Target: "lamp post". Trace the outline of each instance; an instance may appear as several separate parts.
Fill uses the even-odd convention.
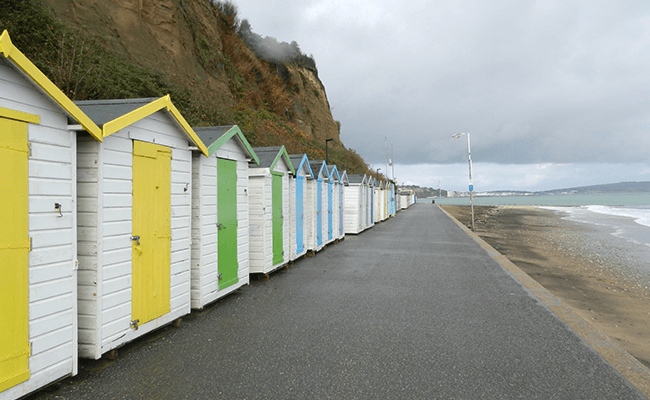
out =
[[[474,230],[474,220],[473,197],[473,191],[472,168],[471,152],[470,145],[470,133],[458,133],[452,136],[453,139],[457,139],[462,136],[467,136],[468,157],[469,167],[469,190],[470,194],[471,216],[471,226],[473,232]]]
[[[326,146],[326,164],[329,165],[328,158],[328,142],[332,141],[334,140],[330,138],[325,140]]]
[[[377,177],[377,181],[379,181],[379,171],[382,169],[380,168],[377,169],[377,175],[376,173]]]

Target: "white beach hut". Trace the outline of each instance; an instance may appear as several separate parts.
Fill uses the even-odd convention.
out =
[[[380,196],[380,185],[381,181],[375,179],[373,185],[373,223],[381,223],[380,214],[381,214],[380,209],[380,203],[381,205]]]
[[[396,184],[393,180],[389,180],[388,183],[388,190],[389,212],[389,217],[391,217],[395,216],[396,212],[396,199],[395,201]]]
[[[284,145],[278,147],[261,147],[253,148],[259,159],[259,165],[249,163],[249,202],[250,228],[249,232],[250,248],[250,273],[256,273],[267,274],[286,264],[290,261],[290,232],[289,215],[290,211],[289,198],[289,175],[295,173]]]
[[[366,196],[365,184],[367,177],[366,175],[358,174],[352,174],[347,176],[348,178],[349,185],[345,187],[345,203],[344,218],[345,234],[358,234],[365,230],[365,194]]]
[[[386,181],[377,181],[377,193],[378,191],[377,199],[379,203],[379,217],[376,222],[381,222],[386,220],[388,213],[388,206],[386,186]]]
[[[205,157],[201,152],[195,150],[192,160],[192,207],[191,302],[192,308],[200,309],[209,303],[216,300],[249,283],[249,237],[248,162],[260,163],[255,153],[237,125],[194,128],[195,132],[208,149],[209,156]]]
[[[345,187],[350,185],[347,176],[347,171],[344,170],[342,174],[340,174],[339,197],[339,203],[338,214],[339,222],[338,226],[337,239],[342,240],[345,238]]]
[[[408,209],[414,202],[414,195],[412,190],[402,190],[399,192],[400,204],[399,202],[400,208],[401,210]]]
[[[77,259],[76,148],[76,134],[69,123],[84,126],[97,142],[102,140],[100,129],[12,44],[8,32],[4,31],[0,37],[0,172],[0,310],[0,399],[15,399],[62,378],[77,373],[77,274],[75,265]]]
[[[339,209],[340,195],[339,197],[340,180],[337,165],[329,165],[327,168],[328,175],[327,194],[328,213],[327,222],[327,231],[326,244],[336,240],[338,235],[337,234],[339,226]]]
[[[308,251],[317,252],[321,250],[325,244],[325,231],[327,220],[327,199],[326,195],[327,185],[327,168],[325,162],[321,160],[319,161],[310,161],[310,166],[313,176],[313,180],[308,182],[307,190],[307,194],[309,206],[314,211],[312,220],[307,222],[309,226],[307,234],[307,247]]]
[[[190,274],[192,146],[207,155],[207,150],[167,96],[157,99],[103,100],[77,102],[80,108],[102,129],[103,144],[80,132],[77,138],[78,161],[79,273],[79,356],[96,359],[130,341],[190,313]]]
[[[290,155],[289,157],[295,172],[290,178],[290,223],[291,227],[290,234],[290,260],[294,260],[306,254],[307,250],[306,239],[309,220],[314,211],[308,201],[307,190],[308,182],[314,179],[313,177],[308,158],[304,153],[297,155]]]
[[[365,224],[365,229],[369,229],[373,226],[372,222],[372,215],[371,211],[372,209],[372,190],[371,183],[374,178],[371,176],[366,176],[366,179],[364,183],[364,199],[365,197],[364,214],[365,214],[363,220]]]

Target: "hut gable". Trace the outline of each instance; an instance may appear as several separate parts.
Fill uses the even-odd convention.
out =
[[[301,174],[309,178],[313,178],[313,172],[310,166],[310,164],[306,154],[301,154],[299,155],[290,155],[289,158],[292,165],[295,171],[294,177]]]
[[[71,120],[83,127],[93,137],[98,141],[102,140],[100,128],[87,116],[52,82],[18,49],[12,43],[8,32],[5,29],[0,36],[0,53],[3,57],[3,64],[10,67],[21,74],[29,83],[29,90],[35,88],[44,96],[38,96],[43,100],[53,103]],[[5,94],[10,93],[16,97],[21,93],[20,84],[11,89],[3,90]],[[28,101],[22,103],[38,107],[38,104],[32,104]],[[17,99],[20,101],[26,99]]]

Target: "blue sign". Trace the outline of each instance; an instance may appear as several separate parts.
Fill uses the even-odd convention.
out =
[[[469,190],[470,192],[473,191],[473,185],[469,185]]]

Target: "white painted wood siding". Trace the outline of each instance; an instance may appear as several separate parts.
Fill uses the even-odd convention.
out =
[[[345,196],[344,225],[344,230],[346,234],[357,234],[362,231],[361,226],[361,186],[357,184],[351,184],[345,187]]]
[[[67,129],[67,118],[58,106],[12,68],[0,56],[0,107],[40,116],[40,124],[28,124],[28,138],[31,148],[31,154],[28,160],[29,213],[28,217],[29,235],[32,239],[32,249],[29,254],[29,312],[29,340],[31,344],[31,355],[29,359],[30,376],[28,380],[0,393],[0,399],[15,399],[42,387],[63,377],[77,374],[77,278],[75,263],[77,255],[76,186],[76,135]],[[54,207],[55,202],[62,205],[62,218]]]
[[[250,247],[249,262],[249,273],[264,273],[272,268],[272,236],[271,183],[271,176],[267,169],[259,168],[251,168],[249,171],[249,218],[250,227],[249,234]]]

